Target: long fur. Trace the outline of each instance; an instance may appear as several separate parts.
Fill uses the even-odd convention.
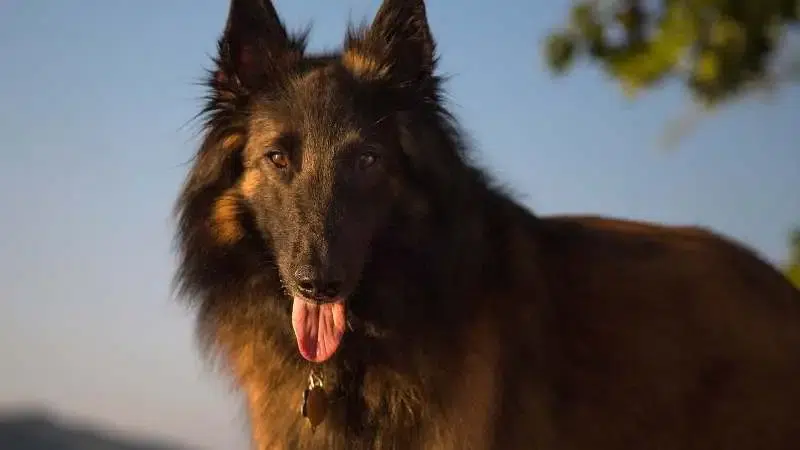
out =
[[[373,35],[369,27],[351,28],[342,53],[305,56],[305,34],[281,35],[282,26],[269,2],[233,0],[229,22],[207,81],[209,92],[204,110],[205,136],[176,205],[179,269],[175,277],[180,294],[197,310],[199,335],[208,354],[216,358],[246,396],[254,444],[258,449],[404,449],[409,448],[546,449],[791,449],[800,441],[800,386],[800,293],[752,252],[711,232],[593,217],[537,217],[498,187],[468,157],[466,138],[442,101],[442,80],[435,72],[436,59],[421,1],[386,0],[371,28],[387,30],[398,20],[408,33]],[[352,302],[351,329],[335,358],[319,366],[332,402],[329,418],[313,431],[297,411],[312,364],[299,357],[288,318],[291,299],[274,250],[278,236],[265,234],[247,199],[245,146],[252,132],[253,106],[268,87],[277,91],[300,76],[345,68],[354,79],[353,98],[365,97],[364,108],[384,110],[377,118],[406,154],[402,171],[405,196],[392,209],[374,241]],[[236,17],[268,19],[272,37],[245,48],[230,34]],[[280,41],[285,49],[279,58],[274,42]],[[251,61],[262,52],[257,68]]]

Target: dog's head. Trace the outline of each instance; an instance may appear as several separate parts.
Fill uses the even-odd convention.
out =
[[[439,80],[434,73],[436,58],[423,0],[385,0],[370,26],[350,30],[340,53],[308,56],[305,51],[305,35],[289,35],[269,0],[232,0],[226,28],[219,42],[216,67],[209,76],[210,94],[206,109],[207,135],[183,194],[183,222],[193,213],[191,203],[207,202],[208,230],[217,245],[233,247],[246,242],[252,255],[262,255],[264,270],[276,270],[286,294],[293,299],[292,323],[301,354],[309,360],[324,361],[336,351],[345,328],[345,307],[362,280],[367,266],[382,255],[375,255],[375,242],[392,232],[400,233],[397,210],[413,215],[430,208],[419,194],[420,178],[447,178],[459,158],[455,146],[441,145],[449,138],[446,113],[439,103]],[[185,241],[193,234],[183,230]],[[265,248],[254,249],[256,241]]]

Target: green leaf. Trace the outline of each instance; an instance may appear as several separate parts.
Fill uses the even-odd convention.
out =
[[[576,44],[574,38],[566,33],[555,33],[548,36],[545,45],[545,55],[547,63],[551,70],[557,74],[561,74],[567,71],[575,56]]]

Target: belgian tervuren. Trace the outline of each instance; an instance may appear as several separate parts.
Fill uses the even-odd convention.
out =
[[[538,217],[504,192],[469,159],[463,134],[443,103],[436,53],[422,0],[384,0],[372,24],[348,31],[341,52],[309,55],[305,50],[305,33],[288,34],[269,0],[233,0],[208,83],[204,138],[177,204],[180,265],[176,278],[180,293],[197,307],[200,336],[246,396],[254,445],[257,449],[304,449],[787,450],[800,448],[800,293],[776,270],[744,247],[708,231],[594,217]]]

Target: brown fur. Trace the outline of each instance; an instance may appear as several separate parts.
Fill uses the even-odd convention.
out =
[[[469,162],[459,129],[441,103],[432,42],[422,0],[385,0],[371,27],[350,32],[343,53],[306,57],[303,36],[288,36],[269,1],[234,0],[210,84],[206,137],[178,202],[180,266],[177,279],[182,294],[195,303],[202,342],[246,396],[255,449],[670,449],[789,450],[800,444],[800,293],[772,267],[740,245],[708,231],[596,217],[538,217],[512,199]],[[306,262],[339,269],[352,325],[336,355],[317,366],[299,356],[288,313],[297,289],[293,268]],[[322,426],[313,431],[299,414],[300,400],[312,365],[320,370],[332,407]],[[381,157],[377,168],[355,173],[347,161],[366,150]],[[285,149],[291,164],[284,170],[269,165],[264,150]]]
[[[237,216],[240,211],[239,191],[232,188],[216,200],[213,213],[212,221],[216,236],[221,244],[231,244],[242,238],[243,231]]]
[[[356,76],[363,79],[381,79],[387,77],[389,73],[389,68],[380,64],[379,62],[369,56],[362,53],[356,50],[351,50],[343,53],[342,58],[343,65]]]

